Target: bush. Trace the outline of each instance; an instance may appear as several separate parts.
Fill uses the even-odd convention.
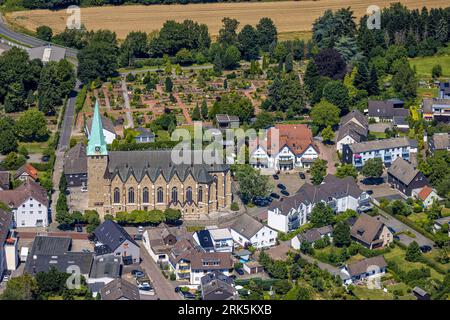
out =
[[[170,273],[169,279],[172,281],[175,281],[176,280],[176,276],[175,273],[171,272],[173,273]]]
[[[238,211],[239,209],[239,205],[235,202],[233,202],[230,207],[231,210],[234,211]]]

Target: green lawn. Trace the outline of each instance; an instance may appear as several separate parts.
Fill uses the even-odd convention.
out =
[[[426,213],[422,212],[418,213],[412,213],[412,214],[408,216],[408,219],[420,226],[422,226],[426,225],[429,221]]]
[[[170,141],[170,136],[168,131],[162,130],[158,130],[156,133],[156,140],[159,141]]]
[[[383,255],[387,262],[391,261],[396,262],[399,267],[404,271],[409,271],[413,269],[416,269],[424,267],[430,269],[431,277],[442,281],[444,276],[435,270],[420,262],[410,262],[405,260],[405,251],[399,247],[395,247],[389,252]]]
[[[430,98],[437,97],[438,95],[438,88],[419,88],[417,89],[418,97],[421,98]]]
[[[443,77],[450,77],[450,55],[444,55],[440,56],[421,57],[409,59],[411,66],[415,67],[419,78],[431,78],[431,73],[432,69],[435,65],[440,64],[442,68],[443,72]]]
[[[47,141],[45,142],[41,142],[19,143],[20,146],[23,146],[28,150],[29,154],[42,154],[44,150],[48,147],[48,143]]]
[[[393,295],[390,293],[385,293],[383,290],[379,289],[370,289],[364,286],[355,286],[353,292],[359,299],[364,300],[389,300],[393,299]]]
[[[378,139],[383,139],[387,138],[386,133],[382,132],[372,132],[371,130],[370,134],[374,136]]]

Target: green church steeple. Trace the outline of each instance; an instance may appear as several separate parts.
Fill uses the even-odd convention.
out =
[[[98,102],[96,100],[90,133],[89,140],[87,148],[87,156],[105,156],[108,154],[107,150],[107,146],[103,132],[103,128]]]

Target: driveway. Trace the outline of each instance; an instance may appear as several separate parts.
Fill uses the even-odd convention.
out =
[[[338,163],[339,161],[336,151],[336,145],[328,145],[322,144],[324,143],[320,141],[315,139],[315,141],[314,141],[319,148],[320,154],[319,153],[319,158],[327,161],[327,173],[330,174],[334,174],[336,170],[335,163]]]
[[[152,282],[156,293],[158,297],[162,300],[181,300],[181,296],[175,292],[175,284],[174,284],[163,276],[161,271],[157,265],[152,259],[146,250],[144,249],[142,243],[141,245],[140,255],[142,259],[141,266],[145,271],[148,275]]]
[[[411,237],[405,234],[400,234],[400,242],[408,246],[411,242],[416,241],[420,246],[427,245],[433,247],[434,242],[408,226],[394,217],[379,209],[384,216],[379,215],[379,220],[389,227],[393,229],[397,232],[408,231],[415,234],[415,238],[411,238]]]

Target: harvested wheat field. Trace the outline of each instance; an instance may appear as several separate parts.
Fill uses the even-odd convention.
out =
[[[349,0],[324,0],[312,1],[301,1],[265,2],[191,4],[185,5],[152,5],[148,6],[138,5],[95,7],[81,9],[81,20],[88,30],[108,29],[116,32],[119,38],[123,38],[131,31],[140,31],[149,32],[159,29],[165,21],[170,20],[182,21],[188,19],[207,24],[212,35],[216,35],[221,26],[221,21],[223,17],[237,18],[241,27],[246,24],[255,25],[261,17],[270,17],[275,23],[280,33],[295,34],[296,31],[310,31],[313,21],[327,9],[336,10],[343,7],[351,7],[357,18],[366,13],[368,6],[375,4],[381,7],[385,7],[394,2],[400,2],[412,9],[426,7],[445,7],[449,5],[448,0]],[[68,15],[65,10],[55,11],[43,10],[13,12],[7,15],[7,20],[14,25],[34,31],[39,25],[48,25],[57,33],[65,29],[65,22]]]

